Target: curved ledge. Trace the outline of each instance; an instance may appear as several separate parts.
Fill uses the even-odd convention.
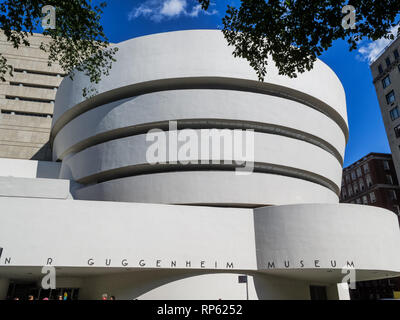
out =
[[[226,164],[222,163],[218,164],[185,164],[187,165],[166,163],[167,164],[146,164],[123,167],[101,172],[90,176],[77,180],[78,183],[86,185],[90,185],[139,175],[150,175],[156,173],[194,171],[234,171],[240,168],[244,168],[244,166],[233,164]],[[333,182],[315,173],[299,169],[285,166],[266,163],[258,163],[254,163],[254,168],[253,172],[260,173],[266,173],[273,174],[300,179],[318,184],[329,189],[339,196],[340,192],[340,188]]]
[[[237,175],[231,171],[181,171],[177,172],[169,172],[146,174],[112,180],[97,184],[85,186],[75,191],[75,198],[81,200],[95,200],[125,202],[160,203],[169,204],[182,204],[205,203],[217,205],[223,205],[235,203],[241,206],[255,205],[260,206],[316,202],[327,203],[337,203],[338,197],[332,190],[315,183],[304,180],[275,174],[261,173],[255,172],[249,175]]]
[[[307,142],[316,146],[331,154],[337,159],[341,166],[343,165],[343,158],[336,148],[322,139],[314,135],[301,131],[292,128],[265,123],[224,119],[186,119],[182,120],[176,120],[178,130],[189,129],[229,129],[233,130],[237,129],[244,130],[250,129],[256,132],[272,134],[283,136]],[[61,160],[71,153],[78,153],[90,147],[106,142],[123,138],[147,133],[152,129],[160,129],[164,131],[169,131],[169,121],[160,121],[116,129],[95,135],[76,144],[64,151],[60,156],[55,158],[55,160]]]
[[[263,83],[252,80],[220,77],[189,77],[185,78],[178,78],[155,80],[133,84],[108,91],[97,95],[74,106],[66,111],[61,115],[54,116],[50,140],[52,144],[57,134],[67,123],[81,114],[102,105],[122,99],[154,92],[187,89],[215,89],[243,91],[271,95],[299,102],[324,114],[336,122],[341,129],[347,142],[348,138],[348,130],[347,123],[336,110],[324,102],[310,95],[288,87],[267,83]]]
[[[286,168],[284,174],[288,174],[290,168],[297,170],[294,174],[299,176],[301,172],[312,172],[315,177],[324,177],[322,184],[326,183],[336,185],[333,189],[335,192],[340,188],[340,184],[342,172],[340,163],[329,153],[320,148],[306,142],[278,135],[262,133],[246,133],[244,145],[238,143],[238,149],[230,149],[221,150],[222,144],[228,146],[234,142],[231,138],[235,133],[225,128],[224,131],[210,131],[208,136],[202,136],[208,140],[208,148],[213,148],[207,152],[202,151],[207,145],[192,137],[201,137],[201,130],[181,131],[157,131],[156,135],[164,138],[156,138],[157,143],[146,134],[127,137],[102,143],[72,155],[64,159],[61,167],[60,178],[76,180],[81,183],[88,184],[103,178],[87,178],[93,176],[102,175],[106,172],[118,173],[121,168],[139,168],[144,165],[150,172],[167,164],[172,165],[174,162],[179,165],[176,170],[192,171],[188,168],[197,169],[196,164],[209,164],[228,165],[224,170],[234,169],[243,164],[250,174],[253,168],[253,163],[257,164],[257,170],[271,172],[276,168]],[[177,152],[163,152],[162,149],[170,150],[171,146]],[[198,170],[210,170],[205,167],[199,167]],[[268,164],[268,168],[263,168],[262,164]],[[159,150],[159,142],[164,146]],[[178,136],[180,132],[184,133],[182,137]],[[174,138],[177,143],[175,148]]]

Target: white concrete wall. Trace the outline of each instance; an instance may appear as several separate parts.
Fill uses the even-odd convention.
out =
[[[254,71],[246,60],[233,57],[232,52],[221,32],[216,30],[192,30],[159,34],[134,39],[118,44],[119,50],[109,76],[96,85],[97,94],[89,99],[84,100],[80,89],[89,84],[87,77],[78,71],[73,80],[65,78],[57,93],[52,130],[54,145],[53,160],[63,160],[61,177],[75,179],[87,187],[76,191],[76,199],[124,201],[177,204],[190,204],[227,205],[253,207],[275,204],[338,202],[344,149],[348,133],[345,94],[340,81],[329,67],[318,60],[313,70],[304,73],[294,80],[279,74],[273,62],[268,65],[268,76],[263,83],[259,81]],[[145,156],[150,144],[145,142],[145,134],[150,130],[165,126],[172,119],[198,131],[203,128],[252,129],[256,131],[255,152],[251,157],[261,169],[254,175],[233,179],[229,176],[225,182],[215,182],[214,195],[208,190],[210,173],[222,180],[227,175],[226,170],[234,170],[220,163],[211,168],[199,167],[189,168],[180,162],[172,174],[169,167],[157,167],[152,173]],[[154,181],[163,186],[170,184],[173,178],[180,183],[179,191],[155,186]],[[226,160],[222,155],[217,158],[193,156],[192,160]],[[257,181],[265,188],[272,191],[262,196]],[[249,142],[245,141],[242,150],[248,150]],[[281,190],[287,190],[284,198]],[[226,187],[228,181],[234,185]]]
[[[151,93],[120,100],[106,104],[85,112],[69,122],[57,135],[54,141],[53,155],[54,159],[62,158],[69,152],[76,150],[82,141],[93,140],[101,135],[110,138],[118,132],[131,130],[145,124],[149,124],[172,120],[189,119],[193,121],[201,119],[218,119],[226,123],[230,120],[241,121],[244,127],[249,126],[249,122],[259,125],[265,124],[276,127],[296,130],[319,138],[334,148],[343,158],[345,145],[345,137],[336,123],[326,115],[316,110],[294,101],[264,94],[230,90],[209,90],[205,89],[191,90],[187,89],[164,91]]]
[[[336,268],[346,267],[348,261],[353,261],[356,269],[391,270],[398,270],[400,266],[400,257],[397,253],[400,245],[400,235],[397,217],[393,212],[378,207],[346,204],[302,204],[296,205],[274,206],[255,209],[255,232],[258,251],[258,268],[263,269],[268,269],[268,262],[275,261],[276,268],[285,268],[284,261],[290,261],[288,269],[315,268],[317,264],[320,269],[335,269],[331,264],[332,259],[338,262]]]
[[[61,162],[39,161],[34,160],[12,159],[0,158],[0,177],[6,177],[29,178],[39,178],[58,179],[61,166]]]
[[[75,267],[85,271],[96,270],[103,274],[102,268],[119,273],[121,269],[142,270],[146,269],[195,271],[262,272],[270,275],[315,282],[340,283],[345,275],[340,272],[346,266],[348,261],[353,263],[357,281],[395,276],[400,272],[400,259],[397,254],[400,242],[399,228],[394,214],[384,209],[366,206],[330,204],[317,204],[267,207],[253,210],[249,209],[219,208],[146,204],[64,200],[12,198],[0,197],[2,222],[0,226],[0,242],[4,248],[0,263],[0,277],[2,266],[44,266],[50,257],[53,265],[64,268]],[[275,268],[268,268],[268,262],[275,262]],[[356,228],[362,220],[363,227]],[[331,265],[331,260],[337,261],[336,265]],[[290,265],[285,267],[285,261],[290,261]],[[176,261],[176,266],[171,265],[171,261]],[[233,264],[230,268],[227,263]]]
[[[246,154],[249,169],[248,176],[239,176],[233,171],[218,171],[218,166],[213,168],[216,173],[216,177],[210,177],[210,172],[198,170],[202,162],[211,160],[223,165],[243,161],[242,157],[233,156],[233,141],[231,141],[231,153],[225,156],[223,148],[219,148],[217,154],[211,154],[206,158],[199,151],[201,142],[196,139],[177,143],[179,150],[183,145],[192,147],[191,155],[167,155],[156,160],[167,168],[167,164],[175,159],[180,163],[190,162],[197,165],[188,172],[157,173],[159,169],[147,156],[147,150],[156,142],[146,141],[146,135],[138,135],[98,144],[63,160],[60,178],[75,180],[92,185],[76,193],[77,199],[101,200],[160,203],[219,203],[255,205],[319,202],[339,202],[336,193],[340,190],[341,176],[341,166],[334,156],[322,149],[309,143],[281,136],[254,132],[254,149],[251,154]],[[214,180],[219,176],[225,176],[227,180],[215,181],[215,186],[209,189],[210,179]],[[175,188],[161,188],[160,186],[171,183],[180,185]],[[286,193],[281,193],[282,189],[275,186],[287,183]],[[161,143],[163,147],[169,148],[169,135],[167,131],[165,145]],[[190,130],[197,137],[201,136],[200,130]],[[262,194],[256,195],[261,182],[263,186]],[[100,184],[95,184],[102,179],[111,180]],[[191,179],[180,179],[179,176],[192,177]],[[129,176],[119,180],[119,175]],[[186,164],[181,164],[179,168],[184,169]],[[258,170],[264,170],[265,172],[251,173]],[[267,195],[264,190],[271,190]],[[143,174],[142,170],[149,171]],[[156,179],[159,186],[155,185]]]
[[[243,269],[256,269],[253,217],[251,209],[195,207],[124,203],[42,199],[0,198],[0,208],[4,208],[1,213],[2,219],[0,226],[0,242],[4,250],[0,262],[0,266],[9,266],[4,262],[7,257],[12,257],[11,266],[44,266],[50,256],[54,259],[53,265],[91,268],[106,267],[105,259],[111,259],[110,268],[123,268],[122,260],[126,258],[129,268],[142,268],[171,269],[171,261],[176,261],[176,269],[186,268],[186,261],[191,261],[190,269],[207,269],[215,270],[226,269],[226,263],[234,262],[232,270]],[[90,258],[95,262],[91,267],[87,262]],[[144,260],[146,265],[141,267],[139,261]]]
[[[36,178],[38,179],[28,178],[0,177],[0,197],[14,197],[37,198],[64,199],[72,199],[71,189],[71,185],[69,180],[56,179],[46,179]]]
[[[308,172],[325,178],[339,190],[341,185],[341,165],[333,155],[314,145],[294,139],[276,135],[254,132],[254,150],[244,158],[241,154],[235,153],[237,147],[232,140],[227,140],[230,145],[230,152],[225,155],[223,145],[228,148],[223,142],[217,152],[210,152],[210,156],[204,155],[199,151],[202,142],[197,139],[201,134],[201,130],[191,130],[180,130],[192,136],[191,140],[186,137],[184,141],[177,141],[176,135],[178,131],[169,131],[165,133],[166,144],[155,141],[147,141],[146,134],[133,136],[107,142],[93,146],[63,161],[62,167],[69,167],[66,171],[72,173],[72,179],[78,181],[94,175],[100,175],[105,172],[112,170],[117,173],[119,169],[130,166],[132,170],[136,166],[160,163],[164,164],[174,161],[181,163],[188,162],[194,164],[200,164],[204,161],[215,161],[222,163],[236,162],[240,163],[244,160],[276,166],[283,166]],[[162,145],[167,151],[172,143],[177,143],[177,151],[184,147],[190,149],[190,154],[168,154],[157,156],[156,161],[147,158],[147,151],[151,146],[155,148]],[[210,134],[212,141],[221,141],[219,131],[214,133]],[[234,133],[232,130],[224,130],[233,137]],[[61,178],[65,173],[61,172]]]
[[[259,83],[256,73],[245,59],[234,58],[232,54],[233,48],[228,46],[221,31],[215,30],[190,30],[186,31],[170,32],[136,38],[117,44],[119,50],[109,76],[95,86],[100,94],[130,85],[161,79],[204,77],[222,77],[251,80],[256,81],[255,86],[259,85],[268,88],[272,86],[282,86],[304,93],[316,98],[335,109],[340,115],[344,121],[347,121],[345,97],[343,87],[334,72],[320,60],[316,61],[312,72],[306,72],[293,79],[278,74],[278,70],[271,61],[268,65],[268,76],[263,84]],[[73,81],[68,78],[64,79],[59,88],[56,99],[54,125],[66,111],[76,106],[84,100],[81,93],[81,88],[86,86],[88,79],[84,74],[78,72]]]
[[[338,197],[334,192],[327,188],[318,184],[304,180],[283,176],[277,174],[255,173],[245,176],[236,175],[234,171],[188,171],[182,172],[155,173],[123,178],[86,186],[76,190],[75,195],[77,199],[134,202],[174,204],[207,204],[211,205],[222,204],[229,206],[252,206],[277,205],[315,202],[315,198],[324,203],[338,203]]]

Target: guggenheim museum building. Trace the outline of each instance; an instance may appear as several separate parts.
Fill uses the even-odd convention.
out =
[[[272,60],[268,63],[266,80],[260,83],[255,72],[246,60],[234,57],[221,32],[217,30],[191,30],[157,34],[136,38],[115,45],[119,48],[110,74],[97,84],[90,84],[88,77],[81,73],[63,79],[56,93],[49,140],[50,156],[47,160],[0,158],[0,300],[30,289],[40,294],[45,270],[54,270],[56,282],[51,290],[67,291],[78,299],[100,299],[104,293],[123,299],[349,299],[349,287],[353,282],[394,277],[400,274],[400,236],[398,220],[394,213],[377,207],[339,203],[344,152],[349,133],[344,88],[336,75],[323,61],[317,60],[313,69],[293,79],[280,75]],[[91,97],[83,97],[82,89],[92,86]]]

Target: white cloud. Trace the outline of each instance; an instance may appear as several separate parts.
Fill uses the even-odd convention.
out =
[[[168,0],[163,3],[163,5],[160,14],[169,17],[178,16],[185,11],[186,4],[186,0]]]
[[[131,11],[128,15],[128,19],[131,20],[132,20],[142,15],[145,16],[151,15],[152,11],[151,9],[146,7],[142,5],[138,7],[136,9]]]
[[[381,38],[373,42],[370,42],[360,47],[358,51],[361,54],[357,57],[364,61],[372,62],[391,41],[390,39]],[[394,35],[396,38],[398,30],[399,26],[398,26],[390,28],[390,33]]]
[[[197,17],[200,12],[202,9],[201,10],[201,5],[197,5],[193,7],[191,12],[187,14],[190,16],[193,17]]]
[[[196,17],[200,14],[198,13],[202,13],[206,15],[214,15],[218,13],[218,11],[214,9],[212,10],[208,9],[207,11],[202,10],[201,5],[199,4],[193,7],[191,12],[186,12],[186,16],[187,15],[191,17]],[[213,5],[212,3],[209,5]]]
[[[159,22],[165,19],[177,18],[182,15],[190,17],[198,17],[200,13],[207,15],[213,15],[218,13],[216,9],[212,10],[205,11],[201,9],[201,4],[193,5],[188,8],[187,0],[147,0],[139,6],[132,9],[128,16],[128,20],[132,20],[142,16],[151,19],[152,21]],[[193,4],[194,0],[188,0]]]

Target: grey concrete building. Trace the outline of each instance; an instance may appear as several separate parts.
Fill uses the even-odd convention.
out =
[[[397,38],[388,45],[372,63],[370,66],[373,78],[373,82],[375,87],[385,127],[398,179],[400,176],[400,111],[399,107],[400,103],[400,38]]]
[[[13,76],[7,75],[6,82],[0,82],[0,157],[7,158],[51,160],[51,153],[48,141],[52,119],[56,92],[64,74],[62,69],[56,63],[48,67],[48,57],[46,53],[39,49],[40,44],[49,40],[41,34],[35,34],[29,38],[30,46],[17,49],[13,47],[11,43],[7,42],[5,35],[1,31],[0,36],[0,52],[14,68]]]

